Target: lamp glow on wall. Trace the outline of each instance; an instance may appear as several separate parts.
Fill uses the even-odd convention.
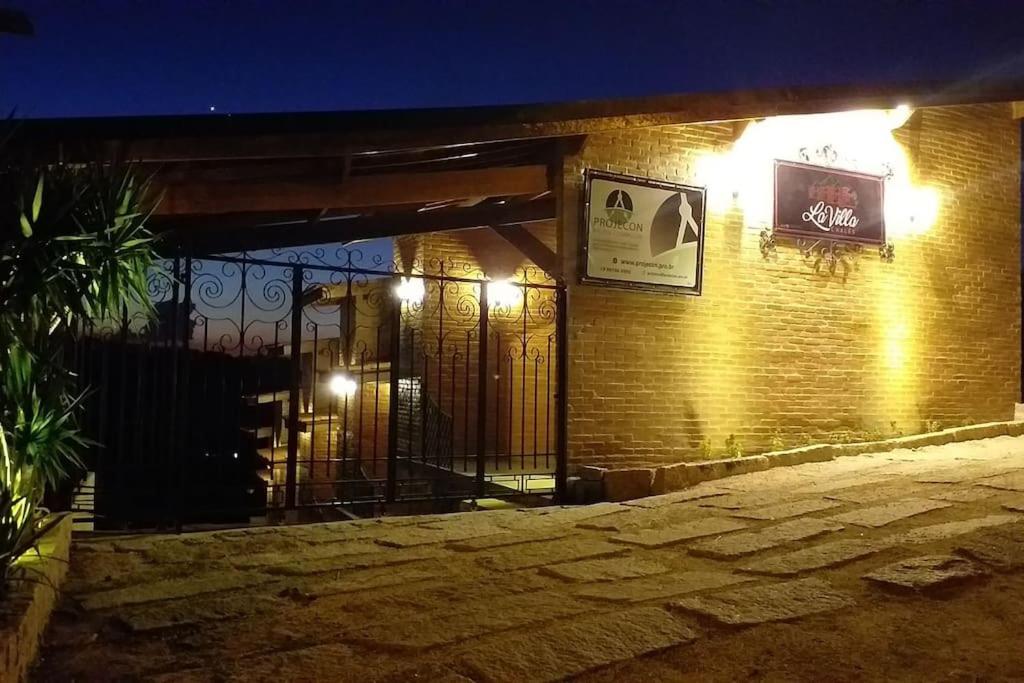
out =
[[[521,304],[523,297],[523,288],[515,285],[511,280],[505,279],[504,280],[492,281],[487,283],[487,295],[488,305],[493,308],[511,309]]]
[[[349,375],[342,373],[338,373],[331,376],[329,383],[329,389],[335,395],[341,398],[349,398],[355,395],[358,387],[356,380]]]
[[[743,212],[745,226],[757,229],[770,227],[772,221],[774,160],[780,159],[885,176],[885,214],[887,234],[893,238],[924,233],[935,224],[942,199],[935,188],[913,185],[906,152],[892,133],[907,121],[913,111],[905,105],[890,110],[862,110],[823,114],[775,117],[749,123],[728,152],[706,154],[696,159],[695,172],[698,183],[708,187],[708,209],[713,212],[724,212],[737,205]]]
[[[412,277],[401,277],[399,284],[395,288],[395,293],[401,301],[407,304],[417,304],[421,303],[425,295],[425,286],[422,278]]]

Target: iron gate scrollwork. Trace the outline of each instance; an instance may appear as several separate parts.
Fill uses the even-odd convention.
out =
[[[357,250],[316,248],[200,257],[180,256],[160,263],[149,279],[157,317],[125,309],[119,320],[96,321],[82,330],[74,345],[74,363],[84,384],[92,387],[83,428],[99,445],[86,460],[94,476],[95,516],[113,525],[243,521],[287,510],[340,507],[370,515],[386,503],[555,494],[564,483],[565,296],[562,286],[534,267],[519,269],[509,280],[490,281],[476,268],[444,258],[399,267],[379,257],[366,258]]]

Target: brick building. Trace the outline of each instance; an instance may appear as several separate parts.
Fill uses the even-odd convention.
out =
[[[152,222],[182,258],[260,250],[300,250],[310,245],[390,237],[393,262],[367,265],[295,259],[259,266],[282,269],[291,311],[263,322],[275,336],[296,335],[276,347],[294,359],[292,386],[273,390],[285,432],[303,422],[328,423],[332,429],[290,447],[274,478],[284,505],[294,505],[295,461],[307,460],[322,498],[331,499],[331,471],[360,477],[369,500],[401,499],[402,477],[436,479],[438,471],[476,481],[476,490],[445,485],[459,496],[558,490],[579,466],[642,467],[759,452],[812,443],[857,441],[1012,418],[1021,393],[1020,120],[1024,84],[977,83],[955,87],[820,88],[543,106],[261,117],[40,122],[29,130],[36,147],[72,160],[102,151],[152,164],[165,195]],[[688,291],[587,279],[586,176],[588,170],[701,189],[699,286]],[[877,178],[885,239],[871,243],[801,238],[778,230],[773,168],[779,160]],[[333,303],[392,296],[403,278],[421,281],[415,307],[374,305],[374,314],[331,325],[348,341],[310,340],[297,328],[314,320],[291,304],[319,286]],[[294,380],[312,367],[291,350],[345,348],[329,358],[325,369],[354,376],[359,388],[323,416],[313,404],[332,378]],[[318,449],[327,463],[339,442],[356,464],[317,466]],[[513,298],[499,305],[485,289],[511,285]],[[365,431],[344,436],[335,425],[340,419]],[[246,355],[246,324],[241,324],[237,354]]]
[[[663,463],[723,453],[730,434],[745,453],[832,440],[868,440],[871,436],[921,432],[965,424],[1010,419],[1020,393],[1020,126],[1009,103],[917,108],[900,127],[862,130],[848,113],[763,121],[755,125],[776,127],[768,135],[790,137],[788,149],[766,150],[740,163],[766,166],[778,153],[799,162],[820,139],[801,131],[823,124],[838,155],[815,162],[847,169],[863,146],[891,138],[890,159],[867,160],[865,171],[878,162],[905,164],[905,181],[921,205],[905,207],[922,215],[895,218],[887,227],[896,255],[890,264],[868,248],[832,273],[815,265],[789,241],[763,255],[759,235],[769,225],[743,208],[743,180],[719,191],[740,193],[708,208],[703,291],[700,297],[681,297],[588,286],[569,279],[570,360],[569,437],[572,461],[611,465]],[[577,253],[582,170],[594,168],[706,186],[713,205],[716,181],[729,184],[728,177],[702,175],[701,161],[730,155],[753,132],[729,122],[630,129],[588,136],[579,153],[565,158],[561,232],[568,258]]]

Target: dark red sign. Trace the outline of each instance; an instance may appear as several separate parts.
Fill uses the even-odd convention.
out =
[[[885,244],[883,177],[785,161],[775,161],[774,230],[778,233],[807,238],[879,244]]]

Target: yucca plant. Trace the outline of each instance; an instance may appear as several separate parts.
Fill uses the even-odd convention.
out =
[[[37,166],[19,161],[0,135],[0,388],[0,570],[5,580],[11,563],[36,541],[39,530],[38,506],[45,489],[55,487],[81,469],[80,455],[87,442],[77,428],[77,416],[83,397],[73,375],[64,366],[61,354],[77,322],[107,317],[129,304],[151,313],[146,274],[153,261],[153,239],[144,225],[149,214],[148,183],[139,181],[133,168],[107,164]]]

